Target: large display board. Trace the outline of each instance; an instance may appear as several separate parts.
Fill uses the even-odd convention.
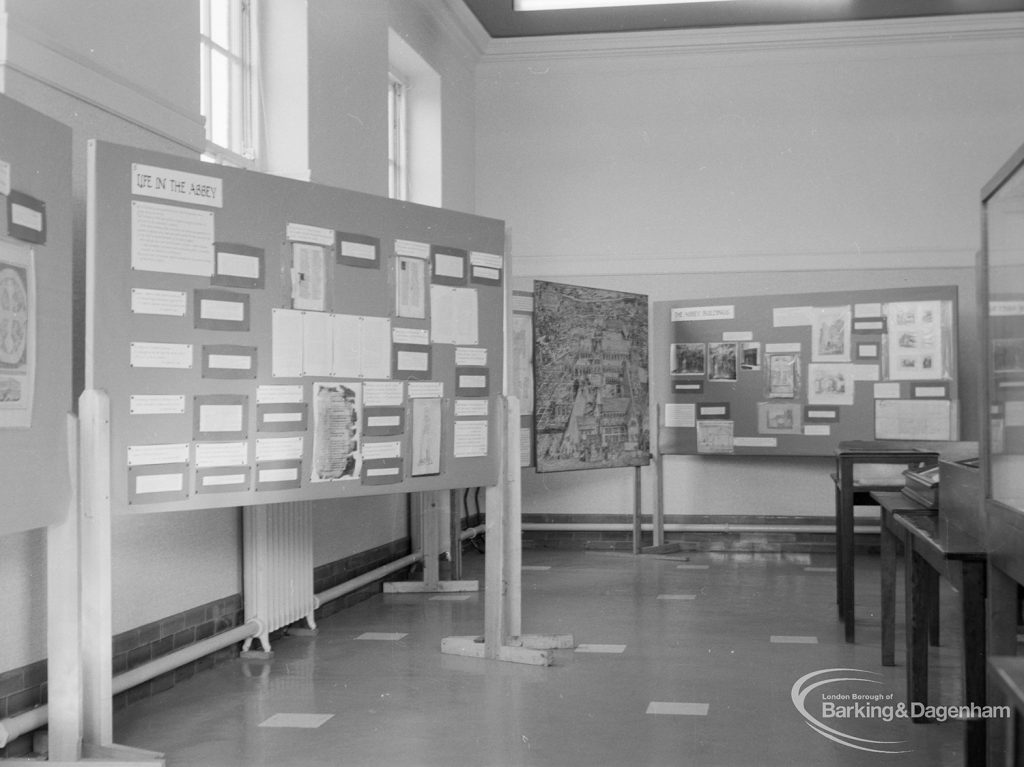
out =
[[[71,486],[68,452],[68,414],[73,410],[72,381],[71,129],[6,97],[0,96],[0,245],[0,456],[0,485],[3,489],[0,505],[0,535],[45,526],[62,520],[68,512]]]
[[[495,444],[496,405],[503,381],[504,223],[495,220],[96,142],[90,146],[89,271],[86,386],[107,392],[110,403],[112,505],[119,512],[165,511],[488,485],[495,483],[499,446]]]
[[[959,435],[956,337],[957,287],[929,287],[659,302],[655,304],[654,380],[659,404],[659,450],[664,454],[728,454],[831,455],[839,442],[854,440],[956,440]]]
[[[650,461],[648,359],[648,299],[644,295],[539,281],[534,281],[534,422],[536,469],[545,472],[646,465]]]

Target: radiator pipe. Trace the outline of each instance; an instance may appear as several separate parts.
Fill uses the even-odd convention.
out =
[[[349,580],[314,595],[314,607],[319,607],[328,602],[364,587],[397,571],[422,561],[423,557],[422,551],[417,551]]]
[[[258,634],[261,629],[259,623],[255,620],[187,646],[150,662],[113,677],[112,682],[112,693],[117,694],[122,692],[226,647]],[[12,740],[47,725],[49,716],[48,704],[44,704],[7,719],[0,720],[0,749]]]
[[[15,716],[0,721],[0,748],[4,747],[12,740],[24,734],[35,730],[46,725],[48,721],[48,706],[44,704]]]
[[[486,530],[486,525],[478,525],[478,526],[467,528],[461,531],[460,535],[460,539],[463,540],[473,539],[479,535],[483,535]]]

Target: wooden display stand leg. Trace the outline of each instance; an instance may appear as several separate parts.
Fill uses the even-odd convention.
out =
[[[83,694],[83,727],[82,756],[90,760],[100,759],[113,765],[164,765],[163,754],[114,744],[112,733],[112,621],[110,467],[110,400],[103,391],[87,390],[80,396],[79,409],[81,422],[80,477],[81,499],[80,536],[81,655]]]
[[[441,553],[440,542],[439,510],[449,495],[447,492],[441,493],[421,492],[412,494],[413,525],[418,517],[421,531],[421,544],[423,556],[423,581],[406,581],[386,582],[382,585],[384,593],[426,593],[443,592],[447,593],[480,591],[478,580],[454,580],[444,581],[440,579],[439,562]]]
[[[151,767],[165,765],[164,754],[118,745],[112,743],[112,633],[110,467],[109,399],[102,391],[88,390],[79,397],[80,435],[73,418],[69,418],[69,457],[72,480],[72,498],[67,520],[47,529],[48,735],[48,760],[12,759],[4,761],[4,765],[76,765],[84,763],[101,767]]]
[[[499,454],[497,485],[486,489],[486,527],[484,636],[447,637],[442,640],[441,651],[446,654],[543,666],[552,665],[554,649],[570,649],[576,646],[573,635],[522,635],[521,630],[521,490],[518,463],[511,465],[511,457],[519,455],[519,406],[516,398],[502,398],[498,414]]]
[[[652,518],[653,538],[651,546],[641,548],[641,552],[645,554],[659,554],[674,553],[681,550],[681,546],[677,543],[665,543],[664,536],[664,458],[659,451],[655,458],[656,484],[656,495],[654,509]],[[654,443],[658,445],[662,409],[660,404],[657,408]],[[639,508],[639,489],[637,489],[636,504]],[[639,485],[639,467],[637,467],[637,482]]]

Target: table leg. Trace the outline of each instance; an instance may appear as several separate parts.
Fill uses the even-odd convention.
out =
[[[990,563],[988,568],[987,585],[988,617],[986,627],[987,656],[1012,656],[1017,654],[1018,594],[1018,582]],[[1003,727],[996,722],[988,729],[989,743],[988,754],[991,765],[1013,764],[1014,747],[1014,734],[1018,715],[1014,714]],[[1003,692],[998,684],[991,684],[987,691],[988,705],[996,706],[1010,704],[1009,699]]]
[[[895,617],[896,545],[897,537],[887,528],[892,516],[883,507],[880,539],[881,595],[880,613],[881,617],[881,661],[883,666],[895,666]]]
[[[940,625],[940,612],[939,608],[940,582],[941,581],[939,573],[933,569],[930,569],[928,574],[927,595],[929,606],[928,636],[930,645],[937,647],[940,645],[939,629]]]
[[[852,488],[843,488],[839,530],[839,547],[841,551],[841,560],[839,568],[842,573],[842,598],[841,602],[842,618],[844,625],[846,642],[851,643],[855,641],[855,584],[854,561],[854,516],[853,511],[854,501]]]
[[[962,562],[961,569],[962,582],[961,587],[965,705],[983,707],[987,704],[986,691],[986,616],[985,612],[986,566],[984,562]],[[965,730],[965,764],[983,766],[986,762],[986,720],[981,717],[967,720]]]
[[[842,604],[843,590],[843,574],[841,536],[840,530],[841,522],[842,494],[838,483],[835,488],[835,550],[836,572],[836,600],[838,615],[841,621],[843,617],[843,608]]]
[[[908,539],[906,547],[906,557],[907,565],[905,577],[907,594],[906,605],[906,651],[907,705],[911,706],[916,703],[927,707],[928,693],[928,601],[927,589],[929,564],[913,549],[913,541]],[[925,717],[915,717],[912,721],[919,722],[926,721]]]

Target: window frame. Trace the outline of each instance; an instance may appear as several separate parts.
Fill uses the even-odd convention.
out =
[[[408,80],[395,70],[390,68],[388,75],[388,93],[387,97],[388,121],[388,196],[393,199],[409,200],[409,127]]]
[[[255,79],[256,37],[254,26],[256,14],[255,0],[200,0],[201,113],[205,124],[205,150],[202,159],[222,164],[253,169],[257,167],[256,93]],[[219,87],[226,92],[227,102],[223,115],[215,113],[214,96]],[[227,22],[221,31],[227,39],[215,39],[214,13],[226,10],[226,16],[220,19]],[[217,58],[227,67],[227,82],[215,83],[214,69]],[[226,120],[226,126],[221,124],[221,116]]]

